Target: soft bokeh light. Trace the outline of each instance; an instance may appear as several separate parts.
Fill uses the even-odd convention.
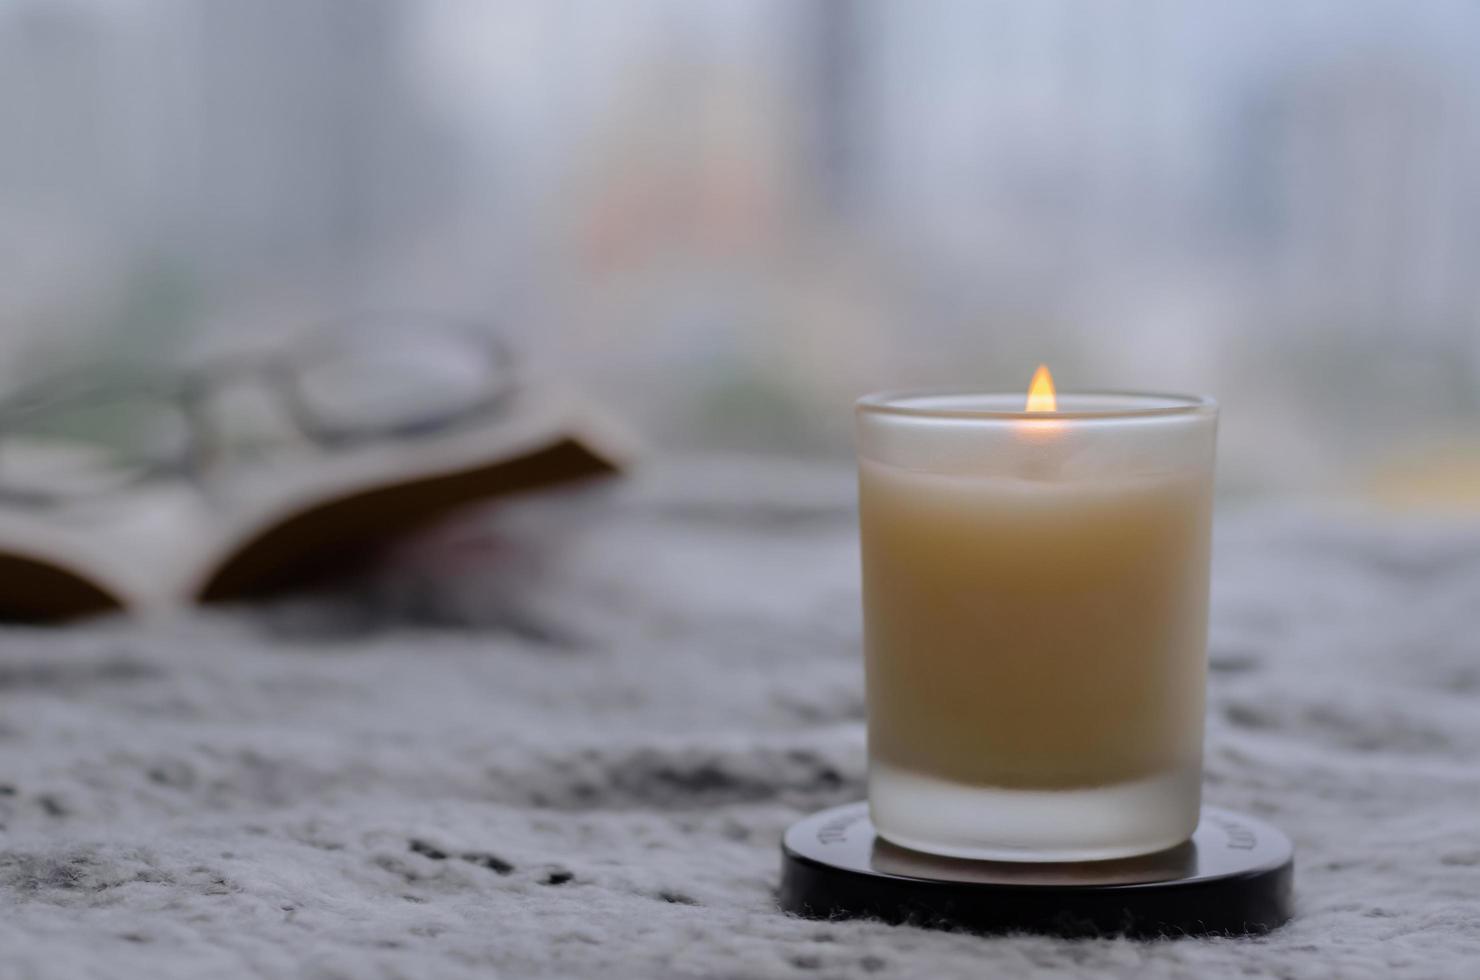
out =
[[[158,369],[197,351],[265,343],[346,312],[399,307],[497,322],[540,368],[575,377],[595,399],[636,422],[657,446],[847,455],[850,400],[867,389],[944,383],[1017,390],[1038,361],[1054,363],[1062,387],[1209,391],[1224,403],[1221,466],[1225,493],[1331,491],[1413,503],[1472,499],[1480,405],[1480,193],[1480,7],[1456,2],[1070,2],[1063,0],[572,2],[449,0],[7,0],[0,14],[0,374],[11,387],[53,372],[92,374]]]

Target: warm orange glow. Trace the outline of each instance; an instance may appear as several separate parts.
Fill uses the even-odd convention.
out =
[[[1040,364],[1032,378],[1026,402],[1025,411],[1032,413],[1056,411],[1056,393],[1052,377],[1046,365]]]

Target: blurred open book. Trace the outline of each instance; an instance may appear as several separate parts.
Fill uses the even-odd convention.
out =
[[[286,592],[355,568],[380,546],[469,504],[620,471],[630,458],[627,439],[595,413],[560,400],[522,401],[514,411],[458,431],[305,456],[236,477],[218,493],[202,493],[189,485],[165,483],[134,491],[102,513],[83,518],[18,507],[0,509],[0,620],[57,621],[123,609],[154,610],[187,603],[231,602]]]

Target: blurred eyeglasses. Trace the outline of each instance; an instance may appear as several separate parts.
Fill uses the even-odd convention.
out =
[[[327,453],[376,442],[432,436],[502,412],[515,391],[515,363],[509,350],[499,337],[468,325],[430,317],[360,317],[328,325],[272,353],[234,358],[153,381],[26,393],[0,405],[0,502],[44,508],[109,495],[158,480],[199,480],[231,441],[212,406],[230,390],[249,386],[267,394],[273,407],[302,440]]]

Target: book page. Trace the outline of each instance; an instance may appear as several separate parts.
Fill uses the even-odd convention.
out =
[[[195,600],[226,601],[270,593],[361,559],[367,549],[471,502],[620,469],[632,453],[630,440],[596,414],[575,409],[568,400],[546,398],[537,402],[526,398],[517,411],[498,420],[437,436],[381,440],[357,449],[335,452],[308,448],[216,474],[208,485],[162,484],[73,509],[33,510],[0,507],[0,613],[25,619],[33,607],[40,618],[105,611],[114,602],[145,614],[163,613]]]
[[[296,466],[290,458],[254,470],[225,491],[230,501],[220,536],[228,544],[180,585],[180,596],[216,602],[281,591],[308,579],[334,574],[364,558],[369,549],[475,501],[619,470],[631,454],[630,441],[593,412],[579,410],[568,400],[549,396],[537,402],[526,398],[517,411],[494,422],[434,437],[379,441],[357,450],[306,457]]]

